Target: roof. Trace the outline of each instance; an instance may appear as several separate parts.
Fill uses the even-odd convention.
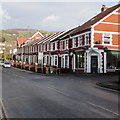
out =
[[[18,45],[20,45],[24,43],[25,41],[29,40],[29,38],[19,37],[17,37],[18,43]]]
[[[42,39],[42,43],[43,41],[44,43],[48,41],[51,41],[56,38],[60,36],[64,31],[60,32],[57,32],[51,35],[49,35],[49,36]],[[41,43],[40,41],[38,44]]]
[[[106,10],[100,13],[92,18],[82,25],[77,27],[71,34],[74,34],[81,31],[91,28],[91,26],[98,22],[106,16],[115,10],[119,7],[120,7],[120,4],[118,4],[114,6],[109,8]]]
[[[37,32],[31,37],[29,38],[32,39],[37,35],[39,34],[41,38],[45,37],[39,32]]]
[[[37,32],[30,38],[19,37],[17,38],[18,42],[18,45],[22,45],[24,43],[26,44],[23,46],[25,46],[31,43],[30,41],[32,40],[33,43],[33,40],[38,41],[37,37],[38,37],[39,34],[39,39],[42,39],[44,36],[39,32]],[[30,40],[27,42],[25,41]],[[25,42],[26,42],[27,43],[25,43]]]
[[[43,42],[52,41],[56,40],[57,39],[61,39],[70,34],[76,27],[75,28],[69,29],[65,31],[58,32],[47,37],[43,39]]]

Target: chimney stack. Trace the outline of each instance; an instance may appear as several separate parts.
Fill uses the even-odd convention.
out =
[[[107,5],[102,5],[101,12],[103,12],[107,9],[109,9],[105,6]]]

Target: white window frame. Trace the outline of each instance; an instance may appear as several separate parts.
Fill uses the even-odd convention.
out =
[[[62,50],[63,50],[67,49],[66,48],[66,41],[64,40],[62,40]],[[63,48],[63,42],[64,44],[64,49]]]
[[[81,35],[79,36],[78,37],[78,47],[81,47],[82,45],[82,40],[83,36]]]
[[[74,44],[75,38],[73,38],[72,41],[72,48],[75,48],[75,42]]]
[[[49,65],[50,62],[49,55],[45,55],[44,57],[45,61],[45,64],[48,65]],[[46,62],[48,61],[48,63]],[[48,57],[48,60],[47,59]]]
[[[55,50],[58,50],[57,46],[58,44],[57,40],[55,43]]]
[[[69,49],[69,40],[67,38],[66,43],[66,49]]]
[[[58,55],[54,55],[54,66],[58,66]],[[55,64],[56,60],[57,58],[57,64]]]
[[[86,35],[85,33],[85,45],[89,45],[89,43],[90,37],[88,32]],[[88,40],[87,38],[88,36]]]
[[[60,50],[62,50],[62,41],[60,41]]]
[[[69,55],[67,54],[65,54],[61,56],[61,68],[69,68]],[[67,55],[67,67],[65,64],[65,58]],[[62,60],[63,57],[63,62]]]
[[[49,51],[49,44],[47,44],[47,51]]]
[[[102,44],[105,45],[112,45],[112,34],[110,33],[103,33],[102,36]],[[105,42],[104,38],[105,40],[105,34],[109,34],[110,36],[110,43],[108,44],[103,43]]]
[[[58,55],[52,55],[51,65],[54,66],[58,66]],[[55,60],[57,56],[57,64],[55,64]]]

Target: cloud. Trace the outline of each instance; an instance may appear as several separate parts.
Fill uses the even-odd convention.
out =
[[[3,10],[1,6],[0,9],[0,15],[3,19],[8,20],[12,19],[10,18],[12,17],[8,15],[7,11]]]
[[[30,28],[36,29],[49,30],[54,31],[65,30],[71,28],[72,28],[75,26],[81,25],[91,18],[100,12],[101,5],[104,4],[108,6],[106,7],[110,7],[116,4],[117,3],[113,3],[91,2],[78,2],[74,3],[68,2],[42,2],[44,3],[40,2],[16,2],[10,3],[8,2],[4,3],[6,2],[2,3],[2,9],[0,9],[0,15],[4,16],[4,20],[2,24],[3,25],[3,29],[18,28],[26,28],[29,24]]]
[[[48,24],[59,21],[60,20],[60,16],[55,15],[51,15],[46,17],[45,17],[42,22],[44,24]]]

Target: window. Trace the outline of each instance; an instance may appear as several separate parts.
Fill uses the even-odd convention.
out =
[[[120,52],[116,51],[107,51],[107,69],[120,69]]]
[[[53,43],[53,50],[55,50],[55,43]]]
[[[53,51],[53,43],[50,44],[51,51]]]
[[[68,56],[66,54],[65,59],[65,67],[68,67]]]
[[[78,39],[78,45],[79,47],[82,46],[82,36],[79,36]]]
[[[57,50],[58,43],[56,41],[55,44],[55,50]]]
[[[69,49],[69,42],[70,41],[66,40],[66,49]]]
[[[76,63],[76,68],[84,68],[84,52],[81,52],[77,54],[76,57],[76,61],[77,65]]]
[[[61,67],[64,67],[64,56],[62,56],[61,59]]]
[[[47,44],[45,44],[45,51],[47,51]]]
[[[89,43],[89,34],[86,34],[85,37],[85,45],[88,45]]]
[[[74,37],[72,40],[72,48],[74,48]]]
[[[61,60],[61,67],[66,68],[70,67],[69,66],[69,56],[67,55],[62,55]]]
[[[54,62],[55,60],[54,65],[57,66],[57,60],[58,62],[57,58],[59,57],[55,56],[54,57]]]
[[[51,50],[51,44],[49,42],[48,47],[49,45],[49,50]]]
[[[112,42],[112,35],[109,33],[103,33],[103,44],[111,44]]]
[[[48,60],[46,60],[46,64],[49,65],[49,57],[48,55],[46,59]]]
[[[52,56],[51,59],[51,64],[53,67],[54,63],[54,56]]]
[[[41,50],[41,46],[39,44],[38,48],[39,46],[39,53]]]
[[[61,41],[63,42],[63,51],[65,48],[65,41]]]
[[[57,55],[53,55],[52,57],[51,64],[52,62],[52,66],[57,66],[58,64],[58,56]]]
[[[73,38],[72,41],[72,47],[75,48],[76,46],[76,38]]]

